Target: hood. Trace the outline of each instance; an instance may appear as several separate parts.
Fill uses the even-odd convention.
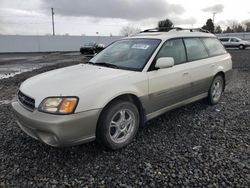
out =
[[[86,64],[81,64],[72,66],[55,70],[40,74],[29,79],[23,82],[21,86],[20,85],[20,90],[25,94],[35,99],[37,107],[43,99],[47,97],[54,96],[78,96],[79,92],[81,92],[90,87],[98,86],[99,84],[103,85],[112,79],[121,78],[121,76],[125,76],[132,73],[131,71],[110,68],[92,65]]]

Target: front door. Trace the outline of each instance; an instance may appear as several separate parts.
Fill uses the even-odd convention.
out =
[[[190,96],[189,93],[191,92],[190,81],[189,66],[186,60],[186,56],[184,44],[182,39],[173,39],[165,42],[156,57],[154,62],[156,62],[158,58],[163,57],[174,57],[175,64],[173,67],[155,70],[151,70],[147,73],[149,82],[149,104],[147,110],[147,114],[160,110],[166,107],[170,106],[186,99]]]

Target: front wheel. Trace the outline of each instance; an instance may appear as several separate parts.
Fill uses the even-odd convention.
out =
[[[213,105],[218,103],[220,99],[223,92],[224,86],[224,80],[222,76],[221,75],[217,75],[214,79],[211,85],[209,90],[208,97],[209,103]]]
[[[243,45],[239,45],[239,49],[241,50],[245,49],[245,46]]]
[[[97,137],[97,141],[106,147],[113,150],[119,149],[126,146],[127,145],[132,142],[138,130],[140,120],[139,115],[139,113],[137,107],[132,103],[131,102],[118,100],[114,102],[106,108],[102,114],[98,123],[96,135]]]

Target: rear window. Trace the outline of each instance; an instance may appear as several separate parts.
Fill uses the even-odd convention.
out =
[[[202,42],[199,38],[185,38],[184,40],[187,52],[188,61],[192,61],[201,59],[209,57],[208,56],[208,54],[205,47]]]
[[[202,38],[203,42],[204,40],[205,45],[207,48],[210,56],[214,56],[219,55],[227,53],[226,52],[223,46],[218,40],[219,39],[213,38]]]

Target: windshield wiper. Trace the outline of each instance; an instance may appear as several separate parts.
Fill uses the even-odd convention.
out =
[[[104,62],[96,62],[98,63],[93,63],[100,66],[102,66],[109,67],[118,69],[120,68],[116,65]]]

